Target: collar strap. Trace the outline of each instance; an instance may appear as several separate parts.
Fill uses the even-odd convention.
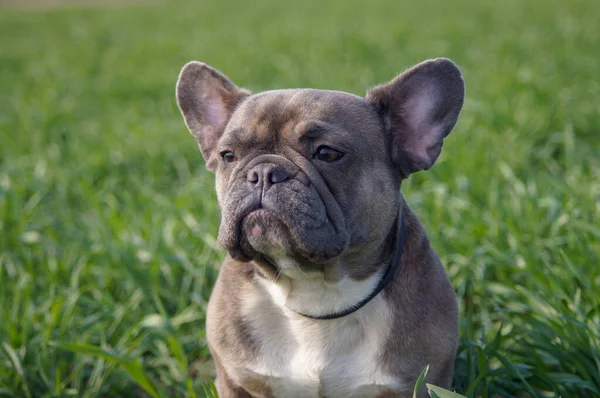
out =
[[[374,290],[365,298],[356,304],[340,312],[322,315],[314,315],[306,314],[294,311],[298,314],[308,318],[321,320],[334,319],[343,317],[353,313],[363,307],[368,303],[384,289],[393,278],[400,264],[405,240],[405,228],[404,211],[402,213],[399,230],[397,238],[395,251],[392,261],[389,265],[386,272]]]

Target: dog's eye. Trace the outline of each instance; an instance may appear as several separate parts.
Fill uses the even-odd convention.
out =
[[[236,161],[237,159],[234,152],[230,151],[225,151],[221,153],[221,157],[223,158],[224,162],[228,163],[232,163]]]
[[[339,160],[344,154],[344,153],[336,150],[327,146],[319,146],[312,157],[322,161],[329,162],[333,162]]]

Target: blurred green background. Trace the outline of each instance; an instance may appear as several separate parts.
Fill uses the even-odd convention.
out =
[[[212,372],[203,330],[206,305],[222,254],[214,244],[219,220],[212,175],[204,170],[203,160],[176,107],[173,87],[182,64],[196,58],[221,70],[239,85],[257,91],[275,88],[308,87],[336,89],[363,95],[368,87],[389,80],[404,69],[427,58],[448,56],[462,68],[468,93],[463,113],[434,169],[414,175],[402,186],[408,201],[422,219],[456,289],[461,308],[461,345],[455,371],[454,389],[468,396],[600,396],[600,1],[524,1],[482,2],[474,0],[369,1],[347,0],[291,2],[271,1],[72,2],[28,0],[0,4],[0,397],[210,396]]]

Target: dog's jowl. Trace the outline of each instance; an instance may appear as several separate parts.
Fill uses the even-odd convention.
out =
[[[177,85],[177,101],[189,129],[196,139],[209,170],[215,172],[217,196],[222,213],[218,242],[228,253],[211,296],[207,316],[207,337],[217,370],[216,387],[221,397],[410,397],[419,373],[430,364],[427,382],[450,388],[458,336],[458,319],[456,299],[443,267],[429,243],[422,225],[408,206],[400,190],[402,180],[415,172],[431,168],[440,153],[444,138],[451,132],[460,114],[464,97],[464,84],[458,67],[447,59],[433,59],[417,65],[385,84],[369,90],[364,98],[342,92],[307,89],[276,90],[253,94],[236,86],[221,73],[201,62],[190,62],[182,69]]]

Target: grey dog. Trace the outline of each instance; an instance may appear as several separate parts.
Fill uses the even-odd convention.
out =
[[[458,312],[455,294],[439,259],[430,245],[422,224],[411,210],[400,190],[401,182],[412,173],[431,168],[441,152],[444,139],[455,126],[463,104],[465,88],[461,73],[452,61],[440,58],[423,62],[361,97],[342,92],[311,89],[284,89],[253,94],[234,85],[227,77],[204,63],[190,62],[183,67],[177,85],[177,100],[186,124],[198,143],[208,169],[216,173],[216,189],[222,217],[217,241],[228,253],[211,296],[207,314],[207,337],[217,370],[216,387],[221,397],[410,397],[417,378],[424,367],[430,365],[427,381],[449,389],[458,341]]]

